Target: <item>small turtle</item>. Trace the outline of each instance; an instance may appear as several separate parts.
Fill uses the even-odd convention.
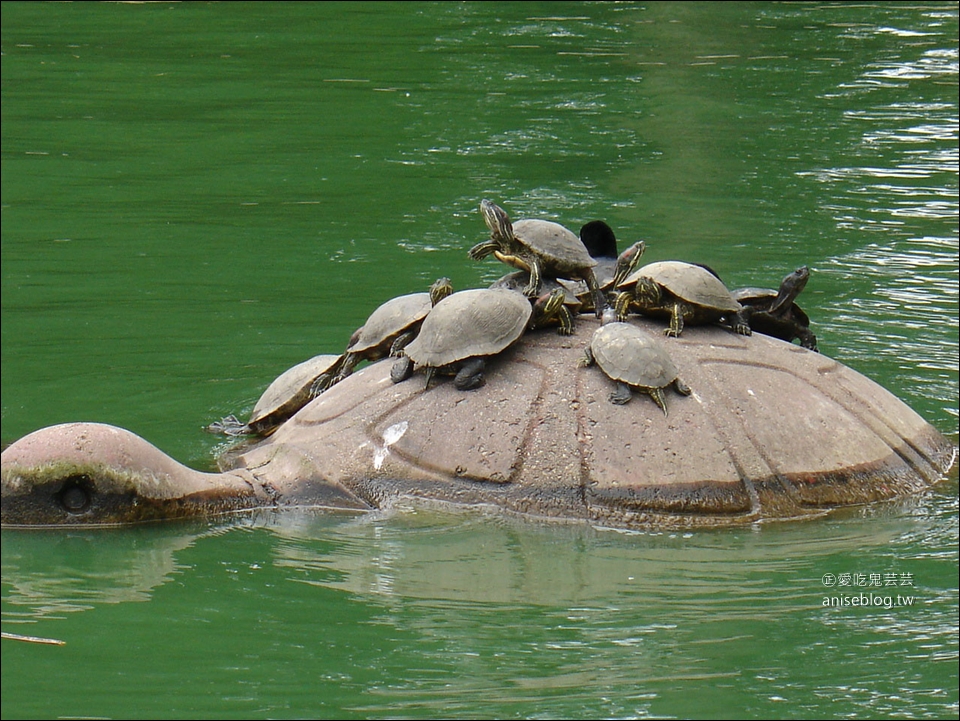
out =
[[[809,278],[809,269],[804,265],[784,277],[778,291],[756,288],[743,288],[733,291],[732,295],[743,307],[743,315],[752,330],[790,342],[799,338],[801,346],[810,350],[818,351],[816,336],[809,330],[810,320],[804,311],[795,303],[795,299],[804,288]]]
[[[678,338],[685,324],[704,324],[717,323],[725,318],[734,332],[744,335],[751,335],[750,327],[742,316],[742,308],[719,278],[708,269],[700,265],[678,261],[661,261],[644,266],[630,275],[617,288],[618,292],[615,305],[618,320],[625,321],[632,307],[645,315],[669,318],[669,326],[664,333]]]
[[[545,277],[542,281],[542,293],[551,293],[558,289],[563,295],[563,302],[558,311],[539,323],[538,327],[549,325],[556,325],[558,334],[563,335],[571,335],[574,331],[574,317],[581,309],[583,304],[581,299],[565,284],[556,279]],[[491,288],[503,288],[522,293],[529,281],[529,274],[525,271],[515,271],[503,276],[489,286]]]
[[[256,404],[247,423],[242,423],[233,414],[206,426],[207,431],[231,436],[250,435],[267,436],[318,395],[313,390],[316,380],[325,375],[336,374],[344,361],[344,355],[327,355],[316,356],[289,369],[276,378],[264,392]]]
[[[610,305],[615,299],[610,297],[611,291],[635,270],[645,250],[644,241],[637,242],[618,254],[616,236],[608,224],[596,219],[583,225],[580,230],[580,238],[590,255],[597,263],[594,272],[601,291]],[[581,312],[594,312],[594,296],[584,281],[560,281],[563,285],[571,290],[582,301]]]
[[[683,395],[690,395],[691,389],[679,379],[676,367],[658,339],[634,325],[623,322],[605,322],[593,335],[591,342],[579,364],[582,368],[596,363],[605,374],[617,383],[617,390],[608,397],[612,403],[622,405],[630,401],[634,390],[648,394],[667,415],[663,389],[672,385],[677,392]]]
[[[474,289],[457,292],[439,302],[427,316],[418,335],[404,350],[404,354],[413,361],[415,369],[426,368],[425,389],[436,371],[455,375],[454,386],[460,390],[472,390],[484,384],[485,358],[500,353],[518,340],[525,331],[556,312],[563,304],[564,293],[559,289],[543,295],[533,305],[521,294],[505,288],[493,289]],[[391,378],[396,383],[406,380],[412,372],[409,366],[398,362],[391,371]]]
[[[362,327],[353,334],[345,352],[345,359],[337,375],[318,379],[316,391],[320,392],[351,374],[358,363],[364,360],[372,362],[388,356],[400,357],[403,349],[417,334],[424,319],[435,304],[453,291],[449,278],[440,278],[432,284],[429,292],[414,293],[393,298],[385,302],[372,313]]]
[[[599,318],[605,303],[593,269],[598,264],[589,254],[579,238],[563,226],[553,222],[539,219],[522,219],[513,224],[504,210],[485,198],[480,205],[480,210],[491,233],[491,238],[470,248],[469,255],[472,259],[479,260],[493,253],[499,260],[530,274],[530,279],[523,292],[527,297],[536,298],[541,294],[542,277],[583,279],[595,297],[596,313]]]

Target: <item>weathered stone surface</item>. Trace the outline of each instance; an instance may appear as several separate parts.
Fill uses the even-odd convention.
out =
[[[468,393],[456,390],[449,379],[435,380],[427,391],[419,374],[400,384],[390,382],[390,360],[370,365],[328,390],[264,440],[223,457],[224,474],[200,474],[185,468],[182,482],[159,451],[124,451],[140,464],[120,463],[127,477],[165,478],[164,486],[193,499],[180,514],[204,511],[195,498],[217,498],[210,511],[259,505],[316,505],[349,509],[380,507],[401,496],[446,502],[495,505],[511,511],[620,526],[715,524],[801,516],[836,506],[880,500],[924,489],[944,476],[957,450],[935,429],[878,384],[823,355],[758,334],[745,338],[714,327],[687,327],[681,337],[662,339],[692,396],[669,395],[667,418],[649,397],[639,395],[622,407],[607,400],[615,385],[596,367],[578,368],[576,364],[598,323],[592,317],[580,316],[574,336],[560,336],[550,330],[536,331],[487,365],[486,386]],[[47,428],[14,444],[3,453],[3,523],[102,522],[92,511],[42,513],[39,507],[63,497],[56,476],[84,475],[89,485],[120,461],[108,447],[76,456],[63,452],[73,441],[51,441]],[[631,319],[660,335],[660,323]],[[114,502],[113,520],[122,520],[122,505]]]

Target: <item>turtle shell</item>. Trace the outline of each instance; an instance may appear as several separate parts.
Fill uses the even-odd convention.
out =
[[[494,289],[472,289],[454,293],[440,301],[427,315],[416,339],[405,347],[404,352],[418,367],[440,367],[472,357],[493,355],[502,351],[521,337],[533,313],[530,301],[518,292],[502,288]]]
[[[388,345],[394,338],[421,321],[426,317],[432,306],[430,294],[425,291],[392,298],[381,305],[372,313],[357,334],[356,339],[348,348],[349,353],[359,354],[382,345]]]
[[[311,388],[315,380],[324,373],[331,370],[343,357],[342,355],[322,354],[314,357],[290,368],[275,379],[264,392],[254,407],[247,425],[252,430],[259,433],[284,421],[295,413],[312,399]]]
[[[638,388],[664,388],[678,378],[678,371],[671,358],[660,342],[648,333],[633,325],[623,322],[612,322],[602,326],[594,332],[590,347],[594,360],[604,373],[612,379]]]
[[[658,261],[642,267],[629,276],[617,288],[621,290],[634,288],[641,277],[649,278],[681,300],[694,305],[726,312],[739,312],[741,307],[721,280],[705,268],[699,265],[678,261]]]
[[[580,288],[574,281],[564,281],[552,278],[543,278],[541,285],[541,292],[551,292],[556,289],[561,289],[564,293],[564,304],[574,313],[578,312],[582,305],[582,299],[574,292],[574,288]],[[493,289],[502,288],[521,293],[529,281],[529,273],[525,271],[514,271],[503,276],[488,286]],[[581,282],[585,290],[587,285]]]
[[[731,292],[732,297],[744,306],[752,306],[756,311],[767,313],[778,296],[778,291],[770,289],[749,287],[735,290]],[[800,324],[809,326],[809,318],[806,314],[794,301],[776,315],[781,316],[787,315]]]
[[[591,257],[578,236],[560,224],[550,221],[538,219],[520,219],[512,224],[514,234],[518,241],[532,251],[545,262],[561,271],[570,271],[591,268],[597,265],[597,261]]]

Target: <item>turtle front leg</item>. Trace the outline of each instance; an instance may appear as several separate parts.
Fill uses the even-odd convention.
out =
[[[796,334],[802,347],[815,352],[819,352],[816,335],[807,329],[799,326],[796,330]]]
[[[622,322],[626,322],[629,315],[630,305],[633,303],[634,297],[631,292],[623,291],[617,294],[614,305],[616,313],[617,321]]]
[[[359,353],[348,353],[344,354],[344,358],[339,370],[336,373],[330,372],[331,377],[324,387],[320,387],[319,380],[313,384],[315,388],[321,391],[325,390],[330,386],[338,383],[353,373],[354,369],[364,357]]]
[[[477,244],[468,251],[468,256],[474,260],[480,260],[492,254],[496,251],[501,249],[501,243],[491,239]]]
[[[401,356],[403,349],[416,337],[416,330],[408,330],[398,336],[394,341],[391,346],[389,354],[392,357],[397,357]]]
[[[253,430],[246,424],[238,420],[236,416],[231,414],[223,418],[208,425],[205,429],[207,432],[232,436],[236,436],[252,434]]]
[[[682,303],[674,303],[670,310],[671,315],[670,320],[669,327],[664,330],[664,334],[671,337],[679,337],[683,329],[684,323],[684,309]]]
[[[485,362],[483,358],[474,358],[464,361],[454,379],[454,384],[457,389],[462,391],[475,389],[481,386],[485,383],[484,372],[485,366]]]
[[[595,358],[592,351],[592,349],[589,345],[585,350],[584,354],[577,362],[578,367],[589,367],[593,365],[595,361]]]
[[[572,335],[574,331],[574,324],[573,315],[566,306],[562,306],[557,312],[555,318],[559,325],[557,333],[564,336]]]
[[[528,261],[529,269],[529,280],[527,285],[522,292],[527,298],[537,298],[540,294],[542,283],[541,271],[539,262],[534,258],[524,258]]]
[[[674,389],[680,394],[686,396],[690,396],[692,393],[692,389],[678,377],[679,378],[674,379],[673,384]]]
[[[617,390],[609,395],[609,402],[619,405],[624,405],[632,399],[633,393],[630,387],[626,384],[622,382],[617,382]]]

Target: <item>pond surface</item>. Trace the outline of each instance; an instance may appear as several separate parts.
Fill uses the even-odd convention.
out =
[[[801,298],[824,352],[881,383],[958,443],[958,11],[955,3],[324,3],[44,4],[2,3],[2,443],[41,427],[79,419],[127,427],[190,466],[210,468],[222,444],[200,428],[227,413],[246,414],[276,374],[320,352],[337,352],[378,303],[448,275],[458,289],[486,285],[505,271],[496,261],[471,262],[465,250],[487,235],[477,204],[488,196],[518,216],[552,218],[574,229],[595,217],[609,221],[625,244],[643,237],[649,260],[680,258],[711,264],[731,286],[773,285],[804,263],[813,276]],[[706,531],[626,533],[464,512],[405,509],[359,518],[294,512],[100,531],[3,532],[2,630],[64,640],[65,646],[2,643],[2,717],[671,718],[952,717],[958,716],[958,486],[956,470],[926,495],[801,523]]]

